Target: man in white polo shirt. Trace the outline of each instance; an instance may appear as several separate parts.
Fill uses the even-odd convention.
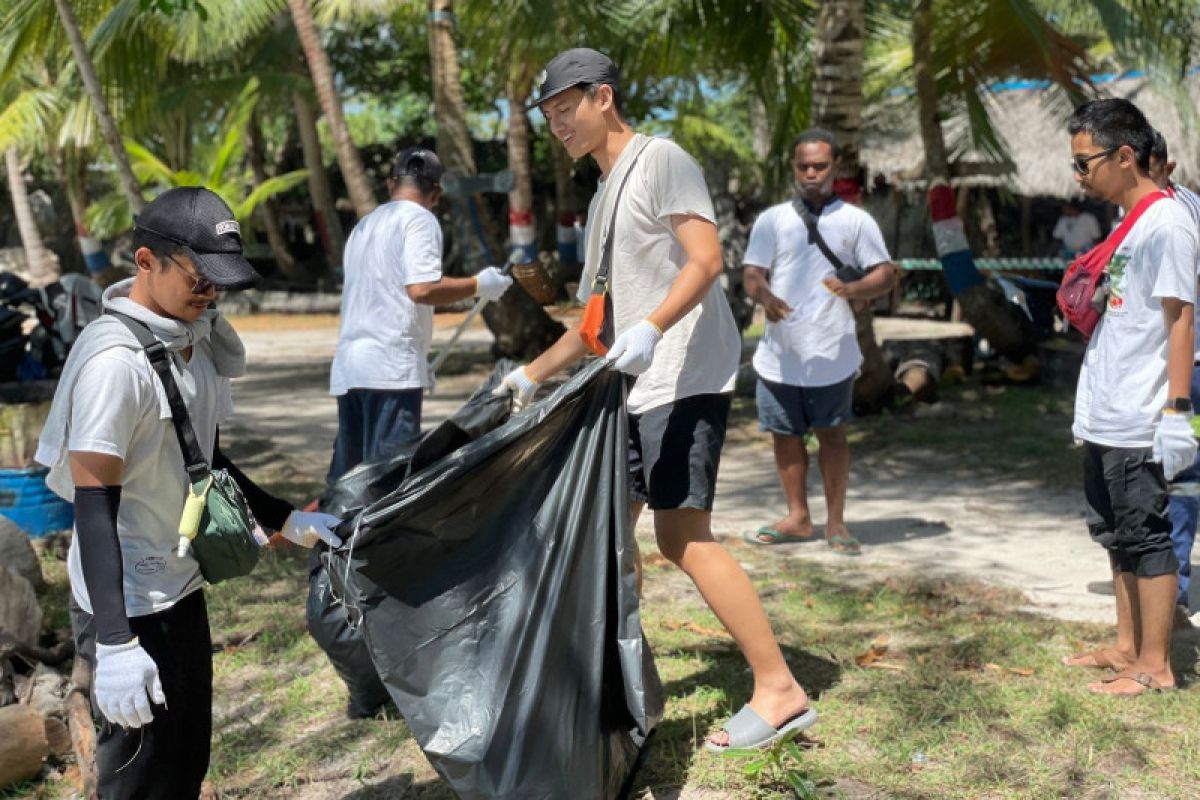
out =
[[[867,212],[836,197],[832,189],[840,155],[832,133],[812,128],[798,135],[793,148],[793,173],[799,193],[794,199],[769,208],[755,222],[744,259],[744,285],[748,296],[763,306],[768,321],[752,362],[759,376],[756,397],[761,430],[772,433],[776,464],[788,506],[787,516],[744,537],[750,542],[766,545],[814,540],[815,535],[807,501],[808,454],[804,438],[811,430],[819,442],[818,461],[823,479],[827,509],[825,540],[836,552],[857,556],[861,546],[844,524],[844,512],[850,457],[844,426],[853,418],[851,409],[855,377],[862,362],[850,301],[869,301],[890,291],[895,273],[877,223]]]
[[[433,211],[441,197],[442,165],[434,151],[414,146],[399,153],[387,182],[390,199],[358,222],[347,241],[339,339],[331,370],[330,393],[338,398],[339,427],[328,477],[331,483],[359,463],[385,457],[406,439],[419,432],[423,390],[431,385],[427,359],[433,333],[433,308],[474,296],[496,301],[513,282],[493,266],[467,278],[442,277],[442,231]]]

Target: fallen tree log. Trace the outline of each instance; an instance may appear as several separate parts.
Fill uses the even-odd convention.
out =
[[[92,719],[90,703],[85,693],[76,687],[71,690],[66,699],[69,735],[79,769],[81,794],[85,800],[94,800],[97,796],[98,777],[95,761],[95,730]]]
[[[41,772],[43,760],[49,754],[49,746],[46,738],[44,717],[21,703],[0,708],[0,727],[5,733],[0,739],[0,788],[36,777]]]

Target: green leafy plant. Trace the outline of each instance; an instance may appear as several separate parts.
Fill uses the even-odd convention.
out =
[[[803,765],[803,753],[793,739],[785,739],[764,750],[734,750],[729,756],[747,759],[742,771],[745,776],[757,782],[760,796],[777,797],[780,790],[789,791],[796,800],[826,800],[830,798],[843,798],[844,794],[831,779],[814,779]]]

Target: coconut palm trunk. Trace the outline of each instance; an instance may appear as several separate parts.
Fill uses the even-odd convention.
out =
[[[106,142],[111,152],[118,174],[121,186],[135,214],[145,207],[146,203],[139,184],[133,173],[123,140],[101,88],[95,67],[87,50],[83,35],[68,0],[54,0],[59,18],[67,37],[85,89],[91,101]]]
[[[260,205],[257,211],[266,233],[269,245],[281,273],[290,280],[303,277],[295,260],[288,248],[286,240],[281,229],[273,200],[269,199]],[[267,180],[268,176],[266,172],[264,146],[260,120],[257,113],[252,115],[247,132],[248,145],[247,155],[256,180],[260,184]]]
[[[52,283],[58,279],[58,266],[53,254],[46,249],[35,221],[22,173],[19,153],[15,145],[5,149],[5,165],[13,208],[26,259],[30,285],[39,287]]]
[[[338,270],[342,265],[344,242],[344,233],[334,203],[327,173],[323,159],[318,134],[316,113],[307,96],[296,91],[292,97],[297,127],[306,170],[308,174],[308,188],[319,237],[331,267]]]
[[[357,214],[361,218],[378,206],[375,195],[345,120],[340,99],[336,92],[333,70],[319,36],[308,0],[288,0],[288,4],[311,75],[319,103],[328,123],[340,169]]]
[[[932,43],[933,17],[932,0],[914,0],[912,19],[913,71],[918,104],[919,127],[925,153],[926,173],[931,188],[950,185],[950,166],[939,115],[939,94],[932,64]],[[1016,311],[1001,294],[978,276],[970,287],[959,292],[956,297],[962,309],[964,318],[980,336],[986,339],[997,353],[1021,366],[1009,374],[1016,379],[1025,380],[1037,374],[1036,360],[1032,360],[1037,345],[1029,328],[1023,324]]]
[[[474,158],[472,141],[466,118],[457,46],[454,36],[456,26],[452,0],[430,0],[430,19],[428,32],[435,118],[437,126],[437,140],[438,154],[446,168],[468,175],[476,174],[476,163]]]
[[[847,181],[858,182],[860,173],[859,155],[862,141],[862,84],[864,64],[865,0],[826,0],[820,7],[816,25],[815,72],[810,117],[813,125],[828,129],[835,135],[841,154],[838,179],[843,187]],[[873,307],[865,303],[862,308],[854,307],[857,339],[864,360],[855,385],[855,408],[862,410],[878,410],[888,401],[894,384],[892,372],[882,353],[875,336]],[[853,195],[857,197],[862,190],[859,186]]]
[[[510,247],[514,250],[521,249],[521,262],[530,262],[537,257],[538,246],[536,220],[533,215],[533,187],[531,157],[531,130],[530,121],[525,107],[530,95],[531,77],[529,69],[514,68],[506,87],[508,110],[508,127],[506,139],[509,167],[514,176],[514,188],[508,195],[509,212]]]
[[[446,169],[465,175],[473,175],[477,173],[461,82],[457,45],[454,38],[455,19],[451,0],[430,0],[429,42],[437,135],[437,152]],[[482,313],[485,322],[495,338],[494,355],[529,360],[554,343],[566,328],[555,321],[520,286],[514,286],[498,302],[486,304]],[[486,237],[493,240],[487,244],[494,254],[502,251],[488,231],[494,231],[496,226],[489,224],[487,208],[475,197],[476,206]],[[453,213],[466,215],[468,198],[454,198]],[[475,249],[462,242],[463,253],[468,253]],[[526,146],[523,151],[528,154],[528,122],[526,118]],[[532,182],[529,178],[528,197],[532,201]]]

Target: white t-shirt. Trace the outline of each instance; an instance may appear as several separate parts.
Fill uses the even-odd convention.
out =
[[[122,555],[126,612],[131,617],[163,611],[204,584],[198,564],[190,553],[182,558],[176,556],[179,522],[189,483],[172,420],[162,417],[157,377],[144,353],[120,346],[102,352],[82,366],[73,391],[68,437],[68,451],[100,453],[120,457],[124,462],[117,527]],[[217,425],[233,413],[230,380],[217,375],[207,340],[200,342],[187,365],[174,353],[172,371],[188,411],[201,450],[211,463]],[[68,570],[74,598],[85,611],[91,612],[75,534],[68,555]]]
[[[810,243],[806,225],[789,201],[769,208],[760,215],[753,226],[743,264],[769,270],[769,289],[794,310],[781,322],[767,322],[752,362],[756,371],[764,380],[798,386],[820,387],[838,383],[856,374],[863,359],[857,342],[854,315],[847,301],[831,293],[821,281],[836,274],[835,268],[814,243]],[[890,261],[879,226],[866,211],[836,198],[823,207],[818,222],[822,238],[844,264],[865,269]]]
[[[636,134],[617,159],[609,175],[602,179],[588,209],[586,264],[578,298],[586,303],[601,256],[601,243],[607,231],[617,191],[636,153],[645,146],[622,194],[616,219],[609,286],[614,310],[614,329],[617,336],[647,317],[663,302],[688,257],[672,231],[671,216],[693,215],[715,223],[715,214],[700,165],[674,142]],[[740,355],[740,335],[719,280],[696,306],[664,334],[648,371],[639,376],[628,398],[628,411],[637,414],[690,396],[733,391]]]
[[[1101,239],[1101,230],[1098,222],[1094,215],[1086,211],[1082,211],[1074,217],[1065,215],[1060,216],[1052,233],[1052,237],[1061,241],[1066,249],[1072,252],[1081,252],[1089,249]]]
[[[1195,302],[1198,260],[1198,233],[1181,203],[1161,199],[1148,208],[1126,237],[1108,265],[1110,292],[1107,308],[1085,352],[1078,383],[1073,434],[1077,439],[1113,447],[1151,447],[1154,431],[1167,398],[1167,359],[1168,333],[1162,309],[1162,298],[1175,298],[1191,303]]]
[[[433,307],[413,302],[406,291],[408,285],[438,281],[441,277],[442,232],[436,216],[417,203],[401,199],[380,206],[358,222],[348,240],[344,255],[345,279],[342,295],[339,338],[331,369],[330,394],[339,396],[354,388],[392,390],[424,388],[430,385],[427,358],[433,332]]]

